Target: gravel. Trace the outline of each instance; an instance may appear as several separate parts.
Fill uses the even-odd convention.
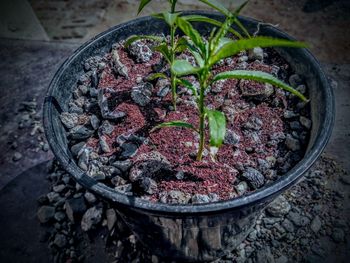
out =
[[[346,220],[339,218],[343,210],[341,206],[334,206],[342,197],[337,193],[316,182],[321,178],[325,181],[328,176],[342,175],[341,170],[337,170],[332,160],[322,158],[300,183],[272,202],[258,218],[256,224],[245,241],[228,255],[215,263],[229,263],[234,259],[238,262],[258,263],[263,262],[308,262],[313,258],[319,261],[334,252],[328,249],[332,246],[339,246],[344,243],[349,232],[349,226]],[[38,220],[51,228],[47,241],[51,252],[54,256],[66,259],[77,259],[87,252],[82,242],[89,242],[90,238],[81,236],[85,232],[90,233],[106,229],[108,238],[103,240],[112,252],[110,256],[118,262],[131,262],[139,260],[146,262],[164,262],[149,251],[145,250],[124,224],[110,203],[76,185],[73,180],[66,180],[68,175],[54,164],[56,167],[48,177],[51,181],[52,188],[59,189],[64,185],[70,191],[51,192],[47,195],[40,198],[41,205],[38,210]],[[180,191],[161,192],[161,200],[166,203],[178,203],[187,204],[195,199],[200,200],[208,199],[215,200],[215,196],[198,195],[194,198]],[[151,156],[144,156],[138,161],[156,160],[166,162],[163,156],[155,153]],[[127,172],[131,164],[124,161],[114,161],[116,166]],[[320,199],[313,199],[313,192],[319,193],[323,197]],[[119,185],[127,191],[131,190],[132,185]],[[74,211],[74,221],[67,210]],[[240,185],[249,188],[243,180]],[[125,183],[125,180],[120,177],[119,183]],[[321,241],[327,238],[328,242]],[[76,195],[80,197],[72,198]],[[66,215],[63,211],[64,206]]]
[[[266,211],[271,215],[275,217],[280,217],[285,215],[288,214],[291,208],[291,206],[285,197],[281,195],[276,199],[267,207]]]

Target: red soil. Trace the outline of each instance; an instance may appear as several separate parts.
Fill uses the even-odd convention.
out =
[[[241,96],[237,80],[226,80],[220,94],[208,94],[206,103],[225,112],[225,107],[231,107],[234,111],[233,117],[227,114],[227,127],[237,133],[241,139],[240,143],[236,146],[224,145],[220,148],[215,161],[207,154],[200,163],[194,160],[198,145],[198,135],[191,130],[182,128],[165,128],[157,130],[149,134],[149,144],[143,144],[139,149],[137,155],[156,150],[166,157],[175,170],[184,172],[191,175],[189,180],[165,180],[158,179],[158,191],[171,190],[180,190],[191,194],[198,193],[204,194],[215,193],[219,195],[221,199],[228,199],[236,193],[233,186],[238,172],[234,167],[238,163],[243,163],[255,167],[259,158],[278,155],[277,146],[267,146],[268,136],[273,133],[283,131],[282,109],[271,108],[263,102],[255,107],[246,102]],[[134,133],[147,126],[147,135],[153,124],[148,122],[143,114],[148,111],[154,111],[156,117],[155,122],[178,120],[184,120],[196,126],[198,125],[198,113],[196,108],[183,102],[178,104],[177,111],[169,111],[168,106],[171,100],[170,92],[154,109],[152,103],[142,109],[131,100],[118,104],[117,109],[128,114],[122,123],[115,124],[113,133],[105,138],[113,150],[111,154],[117,150],[114,146],[115,139],[118,135]],[[98,88],[111,88],[117,91],[130,91],[137,83],[138,78],[147,76],[152,70],[151,65],[159,63],[160,55],[154,54],[151,61],[146,64],[135,63],[124,50],[120,49],[119,53],[121,60],[129,69],[129,80],[122,77],[115,77],[110,67],[106,67]],[[252,116],[259,117],[263,123],[261,129],[257,132],[259,141],[255,141],[249,137],[245,137],[242,130],[242,126]],[[268,72],[272,70],[270,66],[254,63],[248,68]],[[234,62],[230,67],[226,66],[216,67],[215,72],[234,69],[238,59],[234,58]],[[98,139],[89,139],[89,145],[98,147]],[[155,91],[152,98],[153,103],[160,100]],[[184,100],[190,100],[190,95],[184,94],[180,96]],[[245,151],[246,147],[256,149],[252,154]],[[159,192],[152,196],[150,200],[157,200]],[[219,95],[225,100],[224,105],[218,99]],[[256,88],[258,84],[249,81],[248,83]],[[238,107],[244,105],[246,107]]]

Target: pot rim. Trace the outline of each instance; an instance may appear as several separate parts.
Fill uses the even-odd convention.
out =
[[[137,209],[145,210],[150,213],[173,214],[184,214],[209,213],[235,209],[262,201],[292,186],[312,165],[321,154],[330,138],[333,128],[335,107],[333,91],[319,63],[309,50],[305,49],[299,49],[308,60],[308,63],[312,65],[317,71],[321,80],[327,88],[325,94],[328,110],[320,125],[321,131],[316,138],[312,147],[296,165],[279,179],[271,184],[246,195],[232,199],[223,201],[201,204],[167,204],[150,202],[137,197],[129,196],[119,193],[104,184],[100,183],[86,175],[77,165],[73,160],[71,160],[57,141],[52,120],[52,96],[54,88],[62,75],[72,61],[82,52],[94,42],[98,41],[108,34],[118,29],[131,26],[135,23],[145,22],[149,23],[150,16],[143,16],[115,26],[99,34],[81,46],[63,63],[55,74],[49,86],[43,108],[43,121],[46,138],[55,156],[63,168],[79,183],[90,190],[100,195],[121,205],[128,206]],[[218,15],[224,17],[216,11],[184,11],[183,14]],[[268,26],[271,31],[280,35],[281,37],[294,40],[294,39],[284,32],[271,26]],[[240,15],[239,19],[252,23],[257,23],[260,21]]]

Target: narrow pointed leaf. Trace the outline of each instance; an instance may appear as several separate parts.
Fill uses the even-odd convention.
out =
[[[169,26],[173,26],[175,22],[177,17],[178,17],[180,13],[176,13],[164,12],[163,15],[163,17],[165,21]]]
[[[200,49],[202,53],[205,53],[204,47],[205,48],[203,40],[201,36],[197,30],[193,28],[191,24],[187,21],[181,17],[178,17],[176,22],[177,24],[184,33],[186,35],[191,39],[196,46]]]
[[[192,94],[196,97],[198,96],[197,89],[188,81],[184,79],[177,78],[176,81],[177,84],[180,85],[181,85],[187,88],[192,91]]]
[[[238,7],[234,12],[234,16],[238,16],[245,6],[248,4],[249,0],[248,0],[244,2],[239,6]]]
[[[179,52],[181,53],[186,50],[188,46],[188,42],[186,38],[182,37],[180,38],[179,38],[176,44],[175,48],[175,52]]]
[[[209,18],[204,16],[198,15],[189,15],[187,16],[183,16],[184,19],[190,22],[205,22],[211,24],[220,28],[221,27],[223,23],[214,19]],[[228,30],[228,32],[232,33],[234,35],[239,38],[242,38],[242,35],[238,32],[232,28],[230,27]]]
[[[224,6],[219,2],[215,0],[199,0],[199,1],[204,3],[228,17],[232,15],[230,11]]]
[[[151,16],[158,19],[164,19],[163,13],[154,13],[149,16]]]
[[[212,110],[206,109],[206,112],[208,119],[210,134],[210,145],[216,147],[220,147],[223,143],[226,132],[226,120],[225,115],[221,112],[216,110]]]
[[[150,35],[133,35],[135,36],[130,36],[126,41],[124,46],[127,47],[134,42],[140,40],[152,40],[160,42],[161,42],[165,39],[163,37]]]
[[[188,61],[184,60],[175,60],[172,65],[171,69],[174,74],[178,76],[182,76],[186,75],[195,74],[199,71],[199,68],[193,67]]]
[[[190,52],[194,57],[199,67],[202,68],[204,65],[204,61],[199,52],[198,53],[198,49],[194,47],[194,46],[189,43],[187,43],[188,50],[190,51]]]
[[[234,18],[234,22],[242,31],[248,38],[252,38],[251,37],[249,33],[242,23],[240,22],[238,18]]]
[[[150,74],[147,78],[147,80],[151,81],[157,79],[166,79],[169,77],[163,73],[153,73],[155,74]]]
[[[160,52],[168,62],[169,63],[171,63],[171,54],[168,48],[168,45],[166,43],[162,43],[164,44],[161,44],[155,47],[154,50]]]
[[[152,1],[153,0],[141,0],[138,10],[138,13],[136,14],[140,14],[140,13],[146,5]]]
[[[278,39],[269,37],[265,37],[261,36],[262,37],[256,37],[248,39],[242,39],[235,41],[232,40],[224,45],[219,49],[216,52],[211,58],[210,64],[211,66],[220,60],[231,56],[235,55],[241,51],[251,49],[255,47],[288,47],[299,48],[307,46],[304,43],[293,41],[282,39]]]
[[[220,41],[227,33],[232,24],[233,20],[232,18],[228,17],[227,17],[225,21],[221,27],[220,27],[218,31],[212,39],[210,43],[211,50],[210,51],[212,52],[217,50]]]
[[[196,128],[191,124],[181,121],[170,121],[172,122],[168,122],[162,123],[152,128],[150,132],[154,132],[156,130],[161,128],[172,127],[177,127],[188,128],[193,130],[197,132],[198,132]]]
[[[223,72],[215,75],[212,81],[213,82],[224,79],[230,79],[228,78],[239,79],[252,80],[263,83],[267,83],[285,90],[293,94],[298,97],[302,100],[304,101],[308,101],[308,99],[302,94],[293,88],[270,74],[263,72],[259,71],[239,70],[234,71]]]

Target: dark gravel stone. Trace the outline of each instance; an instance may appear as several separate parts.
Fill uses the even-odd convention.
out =
[[[113,49],[111,53],[112,57],[111,56],[112,62],[111,61],[112,68],[113,70],[116,75],[119,75],[128,79],[128,69],[120,60],[120,58],[117,49]]]
[[[78,119],[79,115],[76,113],[74,113],[64,112],[60,114],[60,118],[62,123],[63,123],[66,128],[71,129],[76,126],[78,125],[79,117]]]
[[[263,124],[262,120],[259,118],[255,116],[251,116],[247,121],[248,122],[245,122],[243,126],[245,129],[256,130],[260,130]]]
[[[294,138],[290,135],[287,135],[286,141],[285,142],[286,146],[289,150],[294,151],[300,150],[301,147],[300,144],[299,140]]]
[[[299,227],[308,225],[310,223],[310,219],[308,217],[300,215],[299,213],[295,212],[289,212],[288,216],[287,214],[288,219],[294,223],[294,225],[298,226]]]
[[[120,119],[126,116],[126,113],[118,110],[110,111],[108,104],[108,100],[107,97],[104,96],[103,89],[100,89],[98,93],[98,104],[100,108],[102,117],[104,119],[111,120],[115,121]]]
[[[129,179],[131,182],[135,182],[140,179],[144,177],[147,177],[152,178],[154,174],[162,170],[165,170],[170,169],[170,164],[168,160],[160,153],[156,151],[155,151],[139,155],[130,171],[129,175]]]
[[[99,128],[100,122],[99,118],[95,115],[92,115],[90,119],[90,123],[93,129],[96,130]]]
[[[118,192],[122,193],[126,195],[133,195],[132,192],[132,185],[130,184],[126,184],[124,185],[116,186],[114,189]]]
[[[113,228],[117,220],[117,216],[115,210],[111,208],[109,209],[107,209],[106,212],[107,227],[110,232]]]
[[[100,149],[103,151],[101,152],[108,153],[111,151],[111,150],[104,136],[101,136],[99,141]]]
[[[302,126],[303,126],[307,129],[309,130],[310,129],[312,125],[312,121],[309,119],[303,116],[302,117],[301,115],[299,120]]]
[[[86,211],[86,207],[85,202],[83,197],[78,197],[80,198],[74,198],[70,199],[65,202],[65,209],[67,216],[72,223],[77,222],[85,211]]]
[[[344,241],[345,235],[344,230],[340,228],[334,228],[332,231],[332,232],[331,236],[333,240],[337,243],[340,243]]]
[[[114,161],[111,165],[117,168],[122,172],[124,173],[128,171],[131,167],[132,163],[130,160],[127,160],[123,161]]]
[[[86,171],[88,170],[88,166],[89,160],[90,150],[87,148],[85,148],[81,150],[78,161],[78,165],[82,170]]]
[[[91,130],[85,126],[81,125],[77,125],[79,126],[76,126],[70,130],[69,137],[74,140],[83,140],[87,139],[93,135],[95,131]]]
[[[283,195],[281,195],[273,201],[266,209],[267,212],[271,215],[275,217],[281,217],[289,213],[291,206],[287,200]]]
[[[60,248],[62,248],[66,246],[67,244],[67,239],[65,235],[59,233],[58,232],[55,236],[53,243],[55,245]]]
[[[314,219],[312,221],[310,227],[314,233],[318,233],[322,226],[322,223],[319,216],[317,214]]]
[[[265,178],[264,177],[260,172],[255,169],[251,167],[247,167],[245,171],[243,172],[242,177],[246,179],[249,184],[255,189],[257,189],[262,186],[263,186],[265,182]]]
[[[86,192],[84,195],[85,200],[90,204],[92,204],[96,202],[97,200],[96,196],[93,194],[89,192]]]
[[[290,220],[286,219],[282,222],[282,225],[287,232],[294,232],[295,228],[293,224]]]
[[[160,202],[164,203],[173,204],[185,204],[189,203],[190,199],[191,199],[191,195],[183,192],[181,191],[172,190],[168,192],[164,192],[160,193]]]
[[[152,50],[149,48],[147,44],[143,43],[143,41],[139,40],[130,44],[129,49],[128,48],[130,55],[131,55],[136,58],[136,62],[141,63],[149,62],[153,54]]]
[[[300,75],[296,74],[292,74],[289,78],[289,83],[293,88],[297,88],[300,84],[301,85],[303,81]]]
[[[95,206],[90,208],[84,213],[84,214],[81,221],[81,229],[84,231],[89,231],[92,227],[92,226],[97,224],[101,221],[102,217],[103,209]]]
[[[54,216],[54,219],[59,222],[63,221],[64,220],[66,216],[65,213],[60,211],[61,212],[56,212]]]
[[[16,162],[22,159],[23,155],[19,152],[15,152],[12,158],[13,161]]]
[[[157,188],[157,183],[152,179],[148,177],[145,177],[140,180],[140,186],[142,190],[146,193],[151,195],[155,193],[156,192],[158,187]]]
[[[152,90],[153,87],[151,83],[146,82],[139,84],[139,85],[132,88],[131,96],[134,102],[143,107],[150,103],[151,100]]]
[[[102,124],[99,129],[99,134],[104,135],[102,134],[108,135],[112,133],[114,129],[113,124],[112,126],[108,120],[104,120],[102,123]]]
[[[121,147],[122,151],[120,155],[120,158],[125,159],[127,159],[134,156],[137,153],[138,147],[137,145],[130,143],[125,143],[121,145]]]
[[[94,70],[91,75],[91,87],[93,88],[97,88],[99,84],[99,77],[96,71]]]
[[[233,145],[237,145],[240,141],[240,136],[238,134],[231,130],[227,130],[226,133],[224,140],[224,144]]]
[[[50,220],[54,218],[55,212],[55,208],[52,206],[45,206],[47,205],[40,207],[37,213],[37,216],[41,224],[42,223],[46,223],[50,221]]]

